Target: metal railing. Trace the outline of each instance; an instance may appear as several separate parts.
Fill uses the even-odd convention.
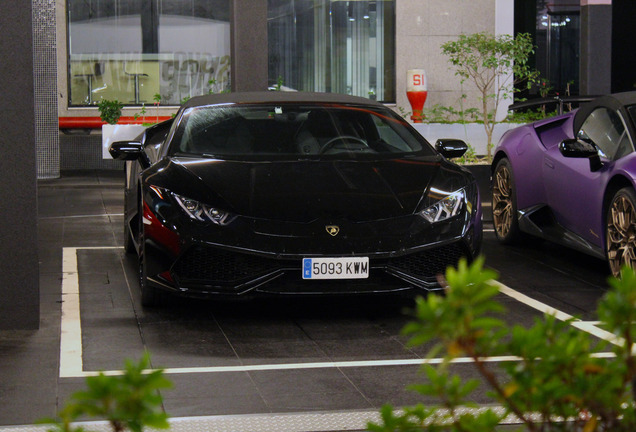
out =
[[[557,111],[559,115],[564,113],[564,106],[570,104],[578,104],[592,101],[600,96],[556,96],[552,97],[533,99],[521,102],[519,102],[509,105],[508,109],[512,111],[540,106],[556,104],[557,106]]]

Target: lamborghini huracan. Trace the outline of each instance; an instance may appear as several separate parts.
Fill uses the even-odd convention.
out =
[[[492,167],[493,221],[496,235],[502,243],[516,242],[525,234],[541,237],[581,251],[607,261],[612,274],[618,276],[622,266],[636,266],[636,155],[635,151],[636,127],[636,91],[601,96],[570,112],[510,130],[501,139],[495,150]]]
[[[192,98],[183,105],[172,120],[150,127],[135,141],[114,143],[109,150],[115,159],[126,160],[124,241],[127,251],[137,254],[143,305],[155,304],[168,292],[194,297],[245,297],[260,295],[357,294],[440,288],[437,276],[463,257],[470,259],[479,252],[482,235],[481,212],[478,187],[471,173],[448,160],[466,152],[466,144],[454,139],[439,140],[434,148],[403,119],[387,107],[367,99],[341,95],[294,92],[259,92],[211,95]]]

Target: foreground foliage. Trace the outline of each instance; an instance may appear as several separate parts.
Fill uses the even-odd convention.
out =
[[[382,424],[368,424],[370,432],[402,431],[495,431],[498,424],[511,413],[521,425],[519,431],[635,431],[636,427],[633,381],[636,375],[636,361],[631,351],[635,336],[633,324],[636,320],[636,273],[630,268],[623,268],[620,279],[610,278],[611,289],[598,304],[599,327],[614,335],[613,343],[600,342],[588,333],[575,328],[576,320],[560,321],[554,316],[547,315],[528,328],[518,325],[508,326],[499,318],[506,310],[495,298],[499,291],[495,272],[484,268],[482,257],[470,265],[461,261],[457,269],[449,268],[446,273],[446,296],[431,295],[417,300],[415,319],[404,328],[404,333],[410,336],[409,344],[415,346],[436,341],[429,353],[430,357],[441,355],[444,361],[437,366],[423,365],[427,382],[410,387],[424,396],[434,396],[441,402],[434,406],[419,405],[396,411],[390,405],[381,409]],[[471,396],[483,381],[488,384],[493,402],[502,408],[472,409]],[[468,357],[483,380],[464,380],[452,372],[453,359]],[[513,361],[487,362],[488,357],[514,356]],[[614,355],[599,355],[610,351]]]
[[[52,425],[48,432],[85,432],[83,426],[73,424],[81,418],[102,419],[108,420],[113,432],[120,432],[127,429],[133,432],[140,432],[146,427],[157,429],[165,429],[169,427],[168,417],[162,408],[162,400],[159,390],[172,387],[171,382],[165,378],[162,370],[147,371],[150,365],[150,359],[147,354],[137,363],[127,361],[123,374],[119,376],[108,376],[103,373],[86,378],[87,389],[73,394],[70,400],[58,414],[58,419],[46,419],[43,423]]]

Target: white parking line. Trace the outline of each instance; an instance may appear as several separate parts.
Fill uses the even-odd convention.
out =
[[[559,320],[564,321],[574,319],[574,317],[537,300],[516,291],[497,281],[495,282],[499,287],[500,292],[513,298],[519,302],[531,307],[545,314],[553,315]],[[572,326],[590,334],[598,338],[616,345],[623,344],[623,339],[617,338],[614,334],[599,327],[600,321],[582,321],[577,319],[572,322]]]
[[[84,371],[82,356],[82,333],[80,312],[79,271],[77,257],[77,250],[94,250],[123,249],[120,247],[65,247],[63,253],[62,308],[60,350],[60,368],[59,373],[61,378],[83,377],[95,375],[102,372],[108,375],[122,374],[120,370],[98,371]],[[441,363],[442,359],[438,358],[429,359],[417,358],[401,359],[356,361],[294,363],[206,367],[176,368],[168,368],[163,371],[168,374],[242,372],[254,371],[329,368],[372,367],[435,364]],[[512,289],[503,284],[496,282],[499,287],[500,292],[543,313],[551,313],[561,320],[569,320],[572,316],[531,298]],[[596,326],[597,322],[587,322],[577,321],[572,324],[577,328],[609,342],[618,343],[614,335]],[[494,362],[518,361],[518,358],[511,356],[503,356],[484,359],[484,361]],[[455,358],[453,363],[472,363],[472,358]],[[600,353],[599,356],[612,356],[612,353]]]
[[[60,352],[60,377],[74,377],[83,376],[82,343],[82,336],[80,310],[79,287],[79,272],[77,260],[77,249],[84,249],[90,250],[121,249],[121,247],[90,247],[74,248],[64,247],[63,252],[62,306],[61,323]]]
[[[63,268],[62,291],[61,337],[60,338],[60,377],[73,376],[75,371],[83,369],[82,364],[82,349],[81,326],[79,299],[79,284],[77,266],[77,257],[75,248],[63,248]]]
[[[495,280],[495,284],[499,287],[499,291],[503,294],[507,295],[512,298],[545,314],[554,315],[558,320],[565,321],[574,317],[572,316],[549,306],[530,297],[518,292]]]
[[[122,373],[118,370],[102,371],[84,371],[82,357],[82,336],[80,310],[77,250],[122,249],[117,247],[96,247],[94,248],[63,248],[63,271],[62,292],[63,296],[62,311],[60,362],[60,378],[66,378],[91,376],[102,372],[107,375],[117,375]],[[163,369],[166,374],[207,373],[235,372],[327,368],[372,367],[432,364],[438,364],[443,360],[438,358],[430,359],[411,358],[405,359],[358,361],[293,363],[283,364],[270,364],[208,367],[174,368]],[[484,360],[491,362],[514,361],[519,360],[511,356],[506,357],[495,357]],[[473,359],[467,358],[456,358],[453,363],[470,363]]]

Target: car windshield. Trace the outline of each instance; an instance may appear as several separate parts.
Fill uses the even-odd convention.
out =
[[[399,154],[415,154],[434,155],[434,151],[424,138],[407,126],[406,122],[388,109],[376,107],[322,104],[318,105],[296,104],[269,104],[248,105],[218,105],[187,108],[172,139],[171,154],[206,156],[224,159],[236,157],[275,158],[322,157],[327,156],[344,157],[385,154],[392,156]]]

